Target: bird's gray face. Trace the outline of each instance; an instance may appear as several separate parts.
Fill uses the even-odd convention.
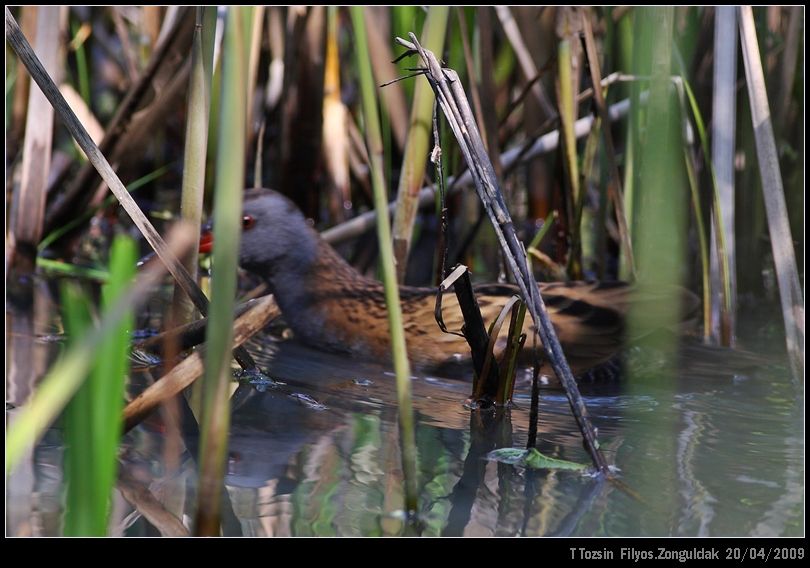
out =
[[[279,278],[291,281],[308,269],[316,260],[320,238],[301,213],[291,201],[277,192],[266,189],[252,189],[245,192],[242,221],[242,233],[239,255],[239,263],[242,267],[263,277],[271,282]],[[202,233],[200,244],[200,252],[212,252],[214,235],[209,228]]]
[[[314,262],[317,252],[318,236],[292,201],[272,190],[264,189],[251,189],[245,193],[242,219],[243,231],[240,248],[240,265],[244,268],[268,279],[281,272],[296,272],[304,270]]]

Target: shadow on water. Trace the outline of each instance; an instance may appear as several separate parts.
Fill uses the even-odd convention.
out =
[[[803,531],[803,398],[790,383],[785,365],[693,345],[682,348],[676,394],[662,395],[653,388],[631,396],[620,382],[585,385],[584,393],[608,460],[619,468],[622,482],[641,496],[638,500],[611,485],[573,471],[530,470],[485,459],[492,448],[525,446],[528,428],[529,389],[527,378],[518,385],[514,410],[471,414],[462,404],[469,393],[468,382],[422,375],[413,377],[414,405],[417,416],[421,535],[434,536],[802,535]],[[250,348],[284,387],[242,385],[233,419],[226,478],[228,505],[223,526],[226,535],[259,536],[404,535],[394,377],[386,368],[313,351],[290,342],[261,341]],[[187,413],[176,468],[166,465],[167,428],[157,414],[127,436],[122,458],[127,477],[149,489],[162,511],[155,512],[116,498],[117,534],[143,536],[171,533],[171,524],[192,519],[196,476],[196,433]],[[61,510],[61,450],[58,430],[52,430],[37,450],[31,475],[37,492],[35,511],[39,533],[58,534]],[[548,389],[541,396],[538,450],[552,457],[589,463],[563,392]],[[672,414],[673,430],[663,432],[651,427],[660,412]],[[655,369],[648,354],[631,353],[627,364]],[[163,513],[171,520],[160,524]]]

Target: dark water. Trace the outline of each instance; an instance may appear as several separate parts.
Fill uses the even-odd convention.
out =
[[[683,346],[671,383],[656,380],[657,371],[642,354],[631,355],[630,367],[641,367],[648,380],[585,386],[584,394],[608,461],[619,469],[622,486],[570,471],[533,471],[485,460],[486,453],[498,447],[525,447],[528,427],[529,388],[525,379],[518,388],[517,408],[503,415],[471,413],[462,406],[470,385],[458,380],[421,376],[413,377],[419,463],[419,503],[423,536],[788,536],[804,534],[804,405],[802,388],[791,382],[787,368],[778,358],[759,358],[687,344]],[[385,368],[314,352],[287,342],[278,351],[266,342],[257,357],[265,363],[273,358],[272,374],[288,384],[280,388],[241,388],[240,395],[247,393],[234,413],[228,466],[225,534],[248,536],[364,536],[401,534],[402,487],[394,379]],[[188,525],[195,499],[196,463],[180,439],[157,417],[128,434],[121,462],[132,486],[148,488],[158,505],[156,513],[143,504],[137,510],[118,495],[115,502],[116,535],[160,535],[161,515],[170,513]],[[54,429],[37,449],[30,483],[35,497],[29,518],[17,524],[17,531],[57,535],[62,504],[59,432]],[[538,447],[545,455],[589,463],[562,391],[544,390],[541,401]],[[184,440],[194,449],[193,435]]]

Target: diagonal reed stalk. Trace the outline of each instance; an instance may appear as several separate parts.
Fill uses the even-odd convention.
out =
[[[183,17],[175,19],[170,32],[152,53],[148,64],[116,110],[115,114],[106,126],[106,134],[100,145],[100,153],[107,155],[114,151],[124,134],[130,130],[132,118],[150,91],[150,86],[170,53],[183,36],[182,32]],[[45,225],[48,231],[53,230],[75,204],[74,200],[84,192],[91,192],[90,185],[96,179],[93,170],[98,168],[91,155],[87,155],[90,163],[84,165],[71,181],[61,196],[50,205],[46,214]],[[12,34],[7,34],[8,41],[16,51],[13,26],[17,25],[15,21],[12,25]],[[60,116],[59,106],[50,97],[47,90],[42,89]],[[27,63],[26,65],[35,81],[39,81]],[[9,11],[5,19],[13,21]],[[82,149],[86,152],[82,142],[76,139]],[[109,187],[109,181],[100,175]]]
[[[84,127],[77,118],[42,65],[8,9],[5,8],[5,24],[7,40],[53,107],[70,133],[126,212],[169,271],[204,316],[208,310],[208,300],[128,192],[107,159],[90,137]],[[256,364],[246,350],[240,347],[234,351],[234,356],[243,368],[256,368]]]
[[[804,301],[797,268],[793,243],[788,218],[783,186],[762,65],[751,6],[741,6],[739,10],[740,35],[754,131],[765,205],[785,328],[787,350],[794,378],[798,381],[804,380]]]
[[[495,10],[503,28],[505,34],[512,47],[517,58],[526,81],[533,81],[539,74],[538,70],[526,45],[511,11],[508,6],[496,6]],[[531,86],[531,91],[542,109],[546,119],[553,118],[557,116],[553,105],[545,92],[541,82],[535,80]]]
[[[202,352],[199,348],[190,356],[186,358],[141,393],[126,406],[123,413],[126,432],[137,424],[160,404],[181,392],[195,381],[204,371]],[[280,314],[272,295],[267,295],[260,299],[254,300],[240,307],[243,311],[233,322],[233,344],[238,345],[242,344],[264,328],[269,322]],[[202,319],[188,327],[201,325]]]

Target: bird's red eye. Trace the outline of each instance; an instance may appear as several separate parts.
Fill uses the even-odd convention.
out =
[[[242,221],[243,230],[248,230],[252,228],[255,224],[255,219],[254,217],[249,215],[244,215]]]

